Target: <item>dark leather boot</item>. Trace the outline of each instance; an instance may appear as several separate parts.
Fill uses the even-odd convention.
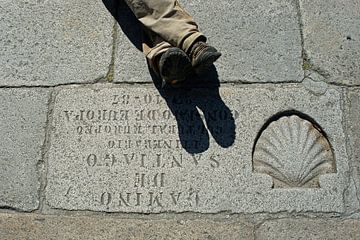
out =
[[[172,47],[162,54],[159,60],[159,73],[162,79],[162,88],[166,83],[174,87],[178,86],[181,83],[185,81],[187,77],[192,71],[192,65],[190,60],[186,53],[181,49],[176,47]]]
[[[194,67],[195,72],[199,74],[207,70],[221,55],[221,53],[217,51],[214,47],[210,46],[206,43],[201,41],[194,43],[190,50],[189,56],[190,56],[192,63],[193,69]]]

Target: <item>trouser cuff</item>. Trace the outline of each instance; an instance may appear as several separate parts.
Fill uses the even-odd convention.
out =
[[[190,49],[193,44],[194,43],[199,40],[206,42],[207,39],[206,38],[202,33],[198,32],[195,32],[190,35],[191,36],[186,37],[182,44],[181,48],[187,53],[189,53]]]

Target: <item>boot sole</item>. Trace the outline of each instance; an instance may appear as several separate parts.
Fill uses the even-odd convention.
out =
[[[170,48],[161,56],[159,64],[160,68],[160,74],[163,80],[163,86],[165,83],[174,86],[175,86],[185,81],[187,76],[192,72],[192,66],[189,58],[184,51],[178,48]]]

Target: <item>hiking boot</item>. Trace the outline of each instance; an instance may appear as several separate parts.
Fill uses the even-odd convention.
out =
[[[159,73],[162,79],[162,87],[168,84],[174,87],[178,86],[181,83],[185,81],[187,77],[192,71],[192,67],[191,62],[189,58],[185,52],[179,48],[172,47],[162,54],[159,61]]]
[[[201,41],[194,43],[193,46],[192,45],[189,55],[192,60],[192,65],[195,70],[195,72],[199,74],[203,72],[209,68],[221,55],[221,53],[217,51],[214,47],[210,46],[207,43]]]

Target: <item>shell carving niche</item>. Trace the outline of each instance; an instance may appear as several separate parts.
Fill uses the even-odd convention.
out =
[[[253,168],[254,172],[267,174],[273,177],[274,188],[310,188],[319,187],[319,176],[329,173],[336,173],[336,167],[334,155],[329,142],[319,129],[310,122],[301,118],[295,114],[291,116],[282,117],[276,121],[272,122],[261,134],[256,144],[253,155]]]

